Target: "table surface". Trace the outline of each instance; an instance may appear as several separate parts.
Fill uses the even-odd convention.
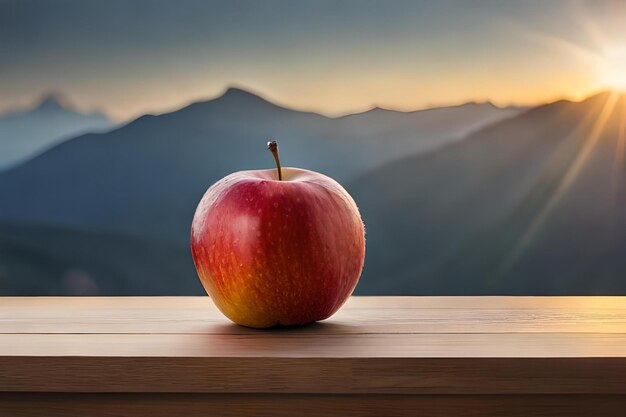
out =
[[[256,330],[234,325],[221,315],[208,297],[129,297],[75,298],[20,297],[0,299],[0,393],[172,393],[237,394],[452,395],[626,395],[626,297],[352,297],[338,313],[326,321],[299,328]]]

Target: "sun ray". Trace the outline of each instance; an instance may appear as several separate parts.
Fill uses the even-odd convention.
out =
[[[607,33],[591,16],[583,3],[573,3],[572,14],[573,19],[572,24],[578,28],[578,33],[584,34],[585,41],[570,39],[559,34],[533,29],[515,22],[507,22],[507,29],[521,34],[529,38],[535,39],[543,46],[548,46],[578,59],[582,62],[591,65],[595,81],[591,83],[595,89],[600,88],[626,91],[626,43],[625,39],[626,31],[621,35],[614,34],[607,38]]]
[[[614,162],[612,184],[613,182],[614,195],[616,195],[619,190],[624,169],[624,164],[626,156],[626,96],[622,96],[620,99],[620,111],[619,118],[618,139],[616,143],[616,146]]]
[[[517,260],[533,239],[547,218],[578,176],[580,172],[599,140],[610,117],[614,110],[620,96],[615,93],[610,93],[607,98],[595,121],[587,138],[579,151],[569,165],[561,180],[554,191],[547,200],[532,218],[526,229],[505,258],[500,265],[495,275],[499,275],[506,270]],[[585,123],[581,121],[581,126]]]
[[[572,2],[572,10],[575,16],[575,20],[585,33],[586,38],[591,40],[597,48],[602,48],[607,42],[607,38],[598,25],[597,22],[590,18],[590,13],[584,2],[578,1]]]
[[[596,62],[601,56],[598,52],[557,36],[541,32],[524,29],[520,26],[517,27],[522,30],[523,34],[529,37],[534,38],[557,49],[570,53],[583,60],[589,62]]]

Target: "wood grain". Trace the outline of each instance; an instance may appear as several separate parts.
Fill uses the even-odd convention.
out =
[[[130,392],[213,393],[302,393],[349,394],[353,393],[376,394],[583,394],[626,394],[626,360],[619,358],[345,358],[255,358],[63,357],[22,357],[0,357],[0,392],[65,392],[88,393]]]
[[[201,395],[195,394],[118,394],[96,395],[64,394],[0,393],[0,415],[15,417],[51,417],[74,416],[109,417],[134,416],[169,417],[173,416],[200,417],[211,415],[226,417],[244,416],[291,417],[314,417],[335,415],[349,417],[412,417],[420,415],[434,417],[464,416],[469,417],[499,417],[503,416],[522,417],[534,416],[539,417],[569,416],[574,417],[597,417],[622,415],[626,405],[626,397],[601,395],[575,396],[427,396],[392,395],[369,396],[363,395],[292,395],[284,396],[257,394],[240,395],[234,394]]]
[[[20,334],[0,334],[0,355],[5,357],[18,356],[32,357],[39,356],[147,357],[290,358],[377,358],[381,357],[400,358],[458,358],[473,357],[521,358],[544,357],[564,358],[591,357],[626,357],[626,334],[610,333],[483,333],[451,334],[443,333],[423,334],[317,334],[313,332],[303,333],[293,330],[269,332],[258,332],[253,335],[213,334]]]
[[[415,415],[415,409],[426,415],[520,415],[598,415],[624,409],[626,392],[626,297],[353,297],[336,315],[326,321],[301,328],[283,328],[260,331],[234,325],[224,318],[207,297],[31,298],[0,298],[0,415],[64,415],[81,415],[81,410],[98,408],[96,415],[203,415],[210,409],[221,415]]]
[[[330,334],[453,333],[623,333],[626,328],[626,297],[352,297],[335,316],[317,325],[298,329],[298,333]],[[207,297],[117,297],[63,298],[45,297],[29,298],[9,297],[0,299],[0,334],[35,333],[179,333],[256,335],[258,331],[234,325],[223,317]]]

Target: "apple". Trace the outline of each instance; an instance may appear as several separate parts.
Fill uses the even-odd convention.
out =
[[[365,253],[364,226],[356,204],[346,190],[334,180],[320,173],[298,168],[281,168],[276,141],[267,143],[275,158],[277,169],[236,172],[223,178],[209,188],[196,209],[191,230],[191,246],[194,263],[203,286],[222,313],[237,324],[255,328],[265,328],[277,325],[301,325],[325,319],[335,313],[349,297],[356,286],[362,270]]]

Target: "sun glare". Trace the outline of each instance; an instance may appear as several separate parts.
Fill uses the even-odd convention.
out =
[[[618,48],[613,48],[605,52],[600,60],[598,67],[600,80],[603,84],[605,86],[614,90],[622,91],[626,91],[626,46]]]

